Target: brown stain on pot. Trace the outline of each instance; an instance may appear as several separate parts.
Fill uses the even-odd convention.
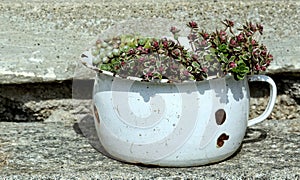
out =
[[[97,108],[95,105],[95,103],[93,106],[94,110],[94,114],[96,118],[97,123],[100,124],[100,120]]]
[[[224,109],[220,109],[216,111],[215,114],[216,123],[219,125],[221,125],[225,122],[226,118],[226,113]]]
[[[224,133],[220,135],[217,140],[217,147],[219,148],[223,146],[225,142],[225,140],[228,140],[229,139],[229,135],[228,135]]]

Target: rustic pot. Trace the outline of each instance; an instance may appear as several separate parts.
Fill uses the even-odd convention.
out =
[[[246,131],[247,126],[253,125],[264,120],[271,112],[275,103],[277,89],[275,83],[270,77],[263,75],[257,75],[249,76],[243,80],[237,81],[230,75],[222,78],[218,78],[197,82],[170,83],[162,82],[144,82],[139,79],[129,77],[126,79],[114,76],[107,72],[98,72],[95,80],[93,96],[95,125],[99,139],[103,147],[112,157],[127,162],[162,166],[177,167],[195,166],[208,164],[221,161],[229,157],[237,151],[241,145]],[[266,108],[262,115],[254,119],[248,120],[249,114],[249,100],[250,96],[248,82],[251,81],[261,81],[269,83],[270,87],[270,99]]]
[[[133,77],[123,78],[118,77],[109,72],[100,71],[92,65],[92,54],[90,49],[82,54],[81,58],[84,65],[96,71],[97,75],[95,80],[93,94],[93,109],[96,129],[101,144],[110,157],[127,162],[162,166],[177,167],[195,166],[208,164],[221,161],[229,157],[237,151],[241,145],[246,132],[247,127],[260,122],[267,118],[270,114],[274,106],[277,92],[276,86],[274,82],[270,77],[263,75],[257,75],[249,76],[243,80],[236,81],[232,76],[228,75],[222,78],[210,78],[209,80],[193,82],[171,83],[161,81],[157,82],[145,82],[138,78]],[[248,121],[249,113],[249,103],[250,95],[248,81],[260,81],[269,83],[270,87],[270,98],[267,106],[264,112],[259,116]],[[190,50],[189,39],[180,37],[179,42]]]

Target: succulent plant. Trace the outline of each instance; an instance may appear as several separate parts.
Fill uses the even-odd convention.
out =
[[[229,20],[222,21],[226,28],[210,33],[203,31],[199,31],[197,25],[189,26],[191,30],[190,36],[195,36],[195,38],[189,38],[195,53],[202,57],[202,64],[206,66],[211,72],[218,72],[220,76],[230,73],[238,80],[240,79],[244,79],[246,75],[251,74],[258,73],[261,71],[265,71],[270,64],[273,60],[273,56],[270,54],[265,45],[259,43],[255,40],[254,36],[258,31],[262,36],[263,30],[263,26],[259,24],[255,24],[248,22],[241,28],[237,29],[237,33],[234,33],[233,29],[234,25],[234,22]]]
[[[171,82],[180,82],[190,80],[200,81],[205,79],[209,76],[214,76],[221,77],[227,74],[232,74],[237,80],[245,78],[246,75],[265,71],[273,59],[273,57],[264,45],[257,42],[254,37],[255,32],[263,33],[263,27],[259,24],[254,24],[248,21],[242,28],[237,29],[237,33],[233,33],[234,22],[228,20],[222,21],[226,28],[211,33],[201,30],[196,22],[192,21],[187,24],[191,31],[187,37],[191,46],[190,50],[181,45],[178,39],[180,30],[175,27],[171,27],[170,30],[173,35],[174,40],[166,38],[160,38],[160,39],[135,35],[124,35],[110,39],[102,40],[100,39],[96,41],[95,45],[92,49],[93,59],[93,65],[97,67],[101,70],[109,71],[124,78],[130,76],[141,78],[146,81],[151,81],[157,79],[167,79]]]

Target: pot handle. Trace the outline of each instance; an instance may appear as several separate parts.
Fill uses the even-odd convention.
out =
[[[248,81],[252,82],[254,81],[258,81],[265,82],[269,83],[270,87],[270,98],[267,106],[265,110],[262,114],[255,118],[248,121],[248,126],[251,126],[260,122],[261,122],[267,118],[271,113],[275,104],[277,93],[277,88],[275,83],[272,78],[268,77],[270,76],[262,75],[251,75],[253,76],[248,76]]]

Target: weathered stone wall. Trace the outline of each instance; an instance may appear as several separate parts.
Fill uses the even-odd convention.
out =
[[[0,112],[5,118],[0,120],[43,120],[59,110],[69,114],[72,108],[68,100],[72,100],[70,80],[75,76],[84,79],[91,79],[95,74],[84,68],[76,68],[78,58],[82,51],[92,43],[98,35],[106,29],[127,19],[142,18],[153,18],[157,17],[170,19],[183,24],[190,20],[194,20],[204,28],[215,29],[220,20],[227,18],[234,20],[238,24],[248,20],[263,23],[265,31],[262,40],[269,48],[276,59],[267,73],[276,79],[280,94],[274,111],[270,118],[277,119],[297,118],[300,114],[299,101],[300,94],[299,90],[300,86],[299,78],[300,74],[300,1],[296,0],[263,1],[257,0],[244,2],[231,0],[227,1],[199,1],[187,0],[183,1],[175,0],[146,0],[142,1],[132,0],[125,1],[107,0],[92,0],[88,1],[82,0],[52,0],[48,1],[36,0],[1,0],[0,5],[0,85]],[[252,102],[253,116],[259,114],[264,108],[267,91],[260,88],[253,88],[252,95],[260,98],[255,98]],[[165,24],[166,29],[173,24]]]

